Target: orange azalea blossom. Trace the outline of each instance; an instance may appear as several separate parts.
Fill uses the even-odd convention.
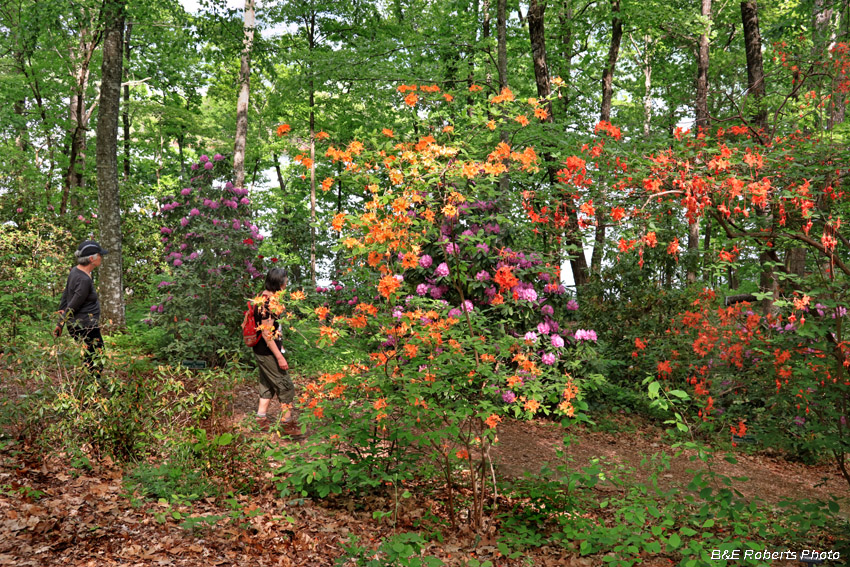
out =
[[[315,136],[317,140],[324,140],[330,138],[330,136],[327,132],[323,131],[319,131]]]
[[[324,306],[319,306],[321,307],[317,307],[314,311],[319,318],[321,320],[325,320],[331,311],[326,307]]]
[[[539,119],[540,120],[545,120],[549,117],[548,112],[545,108],[539,107],[534,110],[535,117]]]
[[[330,341],[332,345],[338,340],[339,336],[338,332],[334,328],[326,326],[320,326],[320,339],[323,337],[327,337]]]
[[[440,92],[440,87],[436,85],[426,86],[428,85],[423,85],[419,87],[422,92],[434,93],[439,92]]]
[[[518,278],[512,274],[511,266],[504,266],[498,269],[494,277],[495,282],[500,285],[500,289],[503,290],[511,289],[519,283]]]
[[[455,454],[455,456],[459,459],[465,460],[469,458],[469,454],[467,450],[463,449],[462,450],[458,450]]]
[[[442,210],[443,214],[447,217],[455,217],[457,214],[457,209],[454,205],[448,204],[444,206]]]
[[[348,145],[347,151],[352,155],[359,155],[365,148],[362,142],[355,140]]]
[[[677,237],[674,237],[673,241],[670,242],[667,248],[667,253],[671,255],[677,255],[679,251],[679,241]]]
[[[406,96],[404,100],[405,104],[406,104],[411,107],[415,106],[419,99],[418,95],[414,94],[415,93],[411,93]]]
[[[400,286],[400,282],[392,275],[388,275],[381,278],[379,283],[378,288],[379,293],[384,297],[388,299]]]
[[[344,226],[346,218],[346,213],[340,212],[334,216],[332,223],[332,227],[335,231],[339,232]]]
[[[415,85],[401,85],[396,89],[402,94],[408,91],[412,92],[417,90],[417,86]]]
[[[304,292],[300,290],[298,290],[290,293],[290,298],[293,300],[302,300],[306,299],[306,296]]]
[[[495,96],[489,101],[494,104],[498,104],[507,101],[511,101],[515,100],[514,94],[512,92],[508,87],[504,87],[499,95]]]
[[[447,125],[442,128],[442,132],[446,133],[450,133],[454,131],[454,127],[451,125]]]
[[[625,210],[621,207],[614,207],[611,211],[611,218],[615,221],[619,221],[623,218],[625,214]]]
[[[348,319],[348,323],[351,328],[357,329],[366,327],[368,323],[367,319],[365,315],[362,314],[356,317],[352,317]]]
[[[374,409],[376,410],[380,410],[389,406],[385,398],[378,398],[373,404]]]
[[[499,305],[504,304],[504,299],[502,295],[503,294],[497,293],[493,298],[491,301],[491,305]]]
[[[569,417],[574,417],[574,408],[570,402],[565,400],[558,405],[558,409]]]
[[[496,126],[496,124],[494,120],[489,120],[486,125],[488,129],[493,130],[495,130]]]
[[[484,89],[483,88],[481,85],[474,84],[470,86],[468,90],[471,92],[478,92]]]
[[[540,403],[536,400],[532,399],[528,399],[524,405],[524,409],[533,412],[531,413],[536,413],[540,407]]]
[[[530,123],[529,122],[528,118],[524,115],[519,115],[514,118],[514,120],[524,127],[526,126]]]
[[[484,420],[486,425],[491,429],[495,428],[497,424],[501,422],[501,417],[495,414],[491,414],[486,420]]]
[[[419,260],[419,256],[413,252],[407,252],[404,256],[402,263],[402,267],[406,269],[415,269],[418,265]]]
[[[452,102],[454,97],[450,94],[449,93],[445,93],[444,95],[443,93],[443,98],[444,98],[446,102]]]
[[[392,129],[384,128],[382,130],[382,134],[390,138],[392,138],[394,137],[394,133]]]
[[[418,346],[414,344],[406,343],[403,348],[405,355],[409,358],[415,358],[418,354]]]
[[[322,181],[321,186],[322,190],[326,192],[330,190],[331,189],[334,182],[334,178],[329,177],[327,178],[326,178]]]
[[[276,132],[278,137],[281,137],[286,134],[291,130],[291,127],[287,124],[282,124],[280,125],[279,125]]]

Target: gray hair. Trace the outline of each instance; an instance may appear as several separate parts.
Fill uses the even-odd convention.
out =
[[[78,250],[74,252],[77,263],[77,265],[84,266],[90,265],[94,260],[98,254],[94,254],[85,256],[80,256],[80,251]]]

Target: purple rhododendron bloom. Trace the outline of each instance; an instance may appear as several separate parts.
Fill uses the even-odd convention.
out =
[[[802,426],[806,423],[806,422],[805,418],[800,416],[796,416],[793,421],[795,425]]]
[[[423,283],[416,286],[416,292],[419,296],[423,296],[427,294],[429,290],[429,288],[428,284]]]
[[[473,308],[473,303],[469,300],[465,300],[463,303],[462,308],[464,311],[468,313],[473,311],[474,307]]]
[[[220,161],[224,159],[224,156],[221,154],[217,153],[213,156],[213,160],[216,161]]]
[[[516,399],[516,394],[509,390],[502,394],[502,398],[505,403],[513,403]]]
[[[480,243],[476,245],[476,248],[480,250],[483,254],[485,254],[489,253],[489,246],[485,243]]]
[[[209,157],[205,154],[200,156],[199,161],[202,163],[206,163],[209,161]]]
[[[189,224],[189,219],[185,217],[183,217],[180,222],[181,226],[185,227],[186,226]]]
[[[191,209],[189,216],[196,216],[200,215],[200,211],[196,208]]]
[[[546,353],[542,355],[542,362],[547,365],[552,365],[556,362],[556,357],[551,353]]]
[[[191,195],[192,189],[191,188],[185,188],[181,190],[181,195],[186,196],[188,196],[190,193]]]
[[[551,339],[551,344],[553,347],[560,348],[564,346],[564,343],[563,338],[558,335],[552,335],[550,341]]]
[[[435,270],[435,274],[440,277],[447,277],[449,274],[449,268],[445,262],[439,264],[437,268]]]
[[[194,171],[198,169],[199,167],[200,166],[196,163],[193,163],[190,167],[191,170]]]
[[[546,304],[540,309],[544,316],[552,316],[554,312],[554,308],[550,305]]]
[[[182,260],[179,259],[175,259],[173,263],[174,266],[177,267],[181,265],[182,265]]]
[[[215,165],[211,162],[206,162],[204,165],[204,169],[209,170],[213,168],[214,166]]]
[[[430,294],[433,299],[438,299],[442,297],[443,293],[443,289],[439,286],[434,287],[430,289]]]
[[[419,261],[419,265],[423,268],[428,268],[432,265],[433,261],[432,257],[430,255],[426,254],[421,257]]]
[[[456,244],[452,243],[448,243],[446,246],[446,252],[448,255],[452,255],[458,253],[459,249],[459,248]]]
[[[566,309],[571,311],[575,311],[579,309],[578,303],[574,300],[570,300],[566,305]]]
[[[543,335],[547,335],[549,334],[551,330],[549,325],[546,322],[542,322],[537,325],[537,329],[539,333]]]
[[[448,316],[451,318],[459,318],[461,314],[461,310],[456,308],[454,308],[449,311]]]
[[[475,277],[476,280],[482,282],[491,280],[490,279],[490,275],[487,271],[483,270],[477,273]]]

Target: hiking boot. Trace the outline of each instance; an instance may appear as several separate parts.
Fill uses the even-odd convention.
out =
[[[301,427],[296,419],[291,421],[287,421],[281,422],[281,426],[280,430],[282,434],[290,437],[293,439],[300,439],[304,437],[304,435],[301,431]]]

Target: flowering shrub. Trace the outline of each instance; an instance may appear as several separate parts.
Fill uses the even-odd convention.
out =
[[[250,220],[250,203],[246,189],[237,189],[229,182],[221,183],[230,173],[230,166],[219,153],[211,159],[204,155],[191,167],[196,176],[191,179],[192,186],[184,188],[176,195],[163,198],[160,213],[162,221],[161,238],[170,272],[159,282],[160,300],[150,307],[151,323],[163,326],[172,337],[172,342],[165,350],[166,354],[177,359],[190,358],[216,363],[221,361],[220,349],[236,349],[242,342],[237,330],[248,298],[256,292],[254,280],[262,275],[254,265],[258,245],[263,237]]]
[[[385,129],[376,139],[328,148],[325,156],[345,169],[348,185],[362,186],[367,199],[360,214],[339,213],[332,223],[352,261],[347,275],[360,282],[357,301],[350,313],[329,305],[315,310],[322,322],[320,346],[327,347],[370,323],[381,332],[381,342],[367,360],[349,365],[343,372],[323,375],[300,397],[316,432],[325,438],[321,462],[345,474],[331,474],[321,490],[337,491],[360,482],[376,486],[390,478],[397,482],[419,470],[419,457],[428,453],[450,489],[465,478],[473,497],[471,523],[480,525],[488,485],[489,451],[502,418],[508,414],[524,418],[553,414],[569,419],[583,419],[579,388],[588,377],[585,362],[594,357],[595,332],[568,321],[579,306],[564,293],[557,256],[513,250],[508,244],[518,239],[524,227],[512,228],[520,205],[515,195],[498,192],[499,176],[510,172],[517,184],[539,169],[534,149],[498,142],[488,121],[443,109],[453,97],[441,95],[439,87],[403,86],[404,104],[430,110],[433,122],[454,124],[430,130],[441,136],[426,135],[412,141],[398,141],[394,132]],[[512,103],[513,95],[507,90],[486,105],[505,114],[533,114],[540,102]],[[315,461],[294,474],[288,481],[299,487],[315,480]],[[458,468],[470,471],[467,477],[458,476]],[[448,505],[454,522],[453,494]]]

